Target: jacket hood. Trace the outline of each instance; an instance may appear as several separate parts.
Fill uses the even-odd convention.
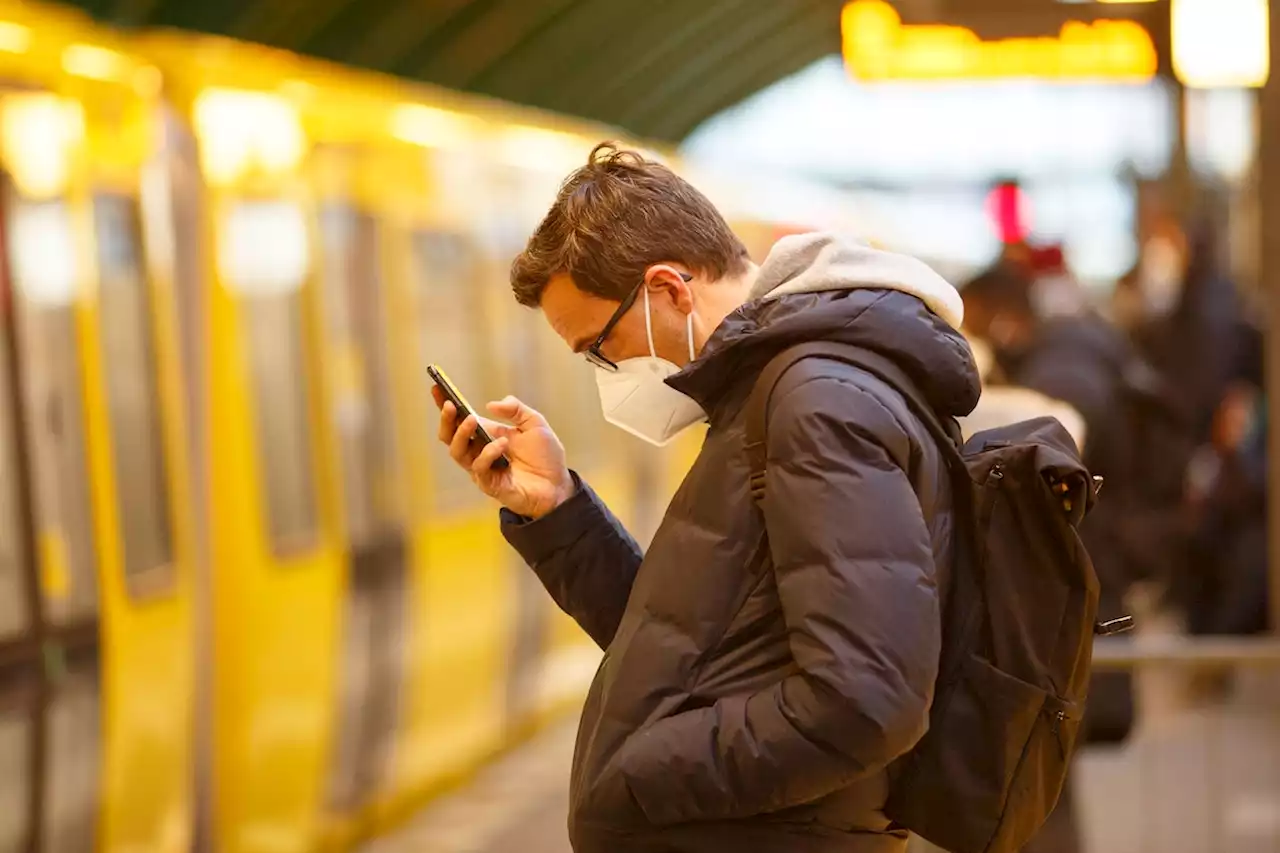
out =
[[[826,233],[788,236],[778,241],[761,266],[747,301],[724,319],[695,360],[666,382],[697,401],[711,415],[733,388],[743,393],[743,377],[754,378],[773,355],[794,344],[822,340],[854,344],[890,357],[913,378],[940,414],[958,416],[970,413],[980,396],[980,380],[968,343],[958,330],[963,316],[962,300],[955,288],[921,261],[907,256],[856,244]]]

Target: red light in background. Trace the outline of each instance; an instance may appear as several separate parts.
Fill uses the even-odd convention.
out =
[[[1002,242],[1007,244],[1024,242],[1029,230],[1025,208],[1025,197],[1020,187],[1013,183],[1004,183],[992,190],[987,199],[987,211]]]

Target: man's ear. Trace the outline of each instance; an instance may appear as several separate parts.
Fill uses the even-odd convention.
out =
[[[694,309],[693,291],[690,285],[691,274],[672,265],[666,264],[658,264],[649,268],[646,274],[646,284],[650,292],[650,299],[667,299],[683,314],[691,314]]]

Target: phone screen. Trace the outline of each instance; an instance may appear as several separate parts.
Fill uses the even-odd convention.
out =
[[[470,414],[477,414],[474,409],[438,365],[432,364],[427,369],[429,375],[448,400],[454,404],[459,422],[464,419]],[[479,441],[482,447],[494,441],[482,425],[478,424],[472,439],[473,443]],[[490,468],[501,469],[508,467],[509,461],[504,455],[497,458]]]

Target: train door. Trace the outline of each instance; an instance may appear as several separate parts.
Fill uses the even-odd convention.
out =
[[[571,350],[538,313],[524,312],[517,320],[538,339],[540,368],[547,375],[556,377],[556,382],[544,384],[538,405],[564,443],[568,464],[607,501],[612,510],[624,514],[627,508],[616,499],[616,472],[620,469],[605,451],[608,426],[602,415],[593,374],[594,368]],[[536,682],[536,722],[579,704],[599,666],[600,651],[575,621],[556,606],[532,571],[521,565],[530,598],[542,610],[542,634],[537,638],[543,651]]]
[[[501,163],[493,166],[491,196],[504,202],[488,212],[490,271],[484,291],[484,320],[488,329],[487,339],[494,358],[494,368],[487,377],[488,399],[498,399],[510,393],[542,412],[554,425],[557,408],[551,397],[560,393],[562,377],[548,372],[538,328],[541,318],[518,305],[512,297],[506,274],[512,260],[523,248],[538,219],[530,213],[530,176],[524,169]],[[510,642],[505,704],[508,727],[516,731],[536,722],[552,604],[540,582],[512,549],[506,548],[505,561],[510,577],[515,618]]]
[[[491,395],[492,387],[485,379],[489,372],[491,339],[502,332],[484,325],[476,295],[483,290],[486,271],[477,242],[449,204],[441,203],[441,215],[418,224],[405,236],[412,335],[405,357],[412,379],[403,386],[414,390],[417,436],[411,447],[415,460],[415,567],[414,571],[410,717],[401,742],[397,775],[404,789],[421,791],[476,766],[501,743],[503,712],[501,685],[507,658],[505,642],[511,618],[504,561],[508,548],[497,530],[494,507],[436,441],[438,413],[431,401],[427,364],[439,363],[476,406]],[[436,193],[435,202],[450,202]]]
[[[321,273],[330,367],[330,423],[337,442],[348,566],[348,584],[337,720],[338,741],[330,779],[329,802],[334,811],[349,814],[366,805],[385,784],[398,721],[405,614],[406,570],[409,550],[405,527],[406,505],[392,392],[387,323],[387,295],[381,261],[383,228],[371,214],[332,203],[320,212],[320,230],[324,263]]]
[[[210,288],[210,453],[212,586],[213,590],[215,787],[213,805],[219,848],[243,853],[273,849],[306,850],[319,835],[318,811],[324,799],[330,755],[343,570],[339,539],[335,534],[328,459],[320,452],[316,368],[312,318],[312,246],[305,206],[290,196],[213,194],[209,203],[216,217],[218,286]]]
[[[168,284],[177,339],[175,360],[180,367],[183,453],[187,464],[186,491],[190,528],[191,577],[187,580],[191,643],[190,738],[191,853],[212,853],[214,840],[212,815],[213,731],[213,656],[212,617],[213,580],[209,549],[209,481],[207,363],[208,358],[206,245],[201,216],[205,204],[196,141],[189,127],[169,104],[156,104],[159,146],[144,176],[142,188],[150,262]]]
[[[70,206],[63,198],[35,201],[25,198],[5,176],[0,176],[0,228],[4,256],[0,281],[0,519],[5,533],[0,550],[0,720],[0,849],[18,851],[85,851],[95,847],[101,724],[97,568],[90,498],[79,339],[76,322],[76,277]]]
[[[544,657],[553,605],[541,583],[519,555],[507,548],[506,559],[513,584],[514,630],[510,640],[510,658],[505,706],[508,725],[517,730],[533,720],[538,711]],[[547,409],[548,391],[556,386],[545,373],[534,325],[541,319],[522,311],[517,316],[510,316],[498,326],[505,331],[496,337],[499,357],[508,367],[506,393],[513,394],[538,409]],[[497,399],[506,394],[496,392],[490,398]]]
[[[232,853],[312,849],[323,840],[322,814],[332,756],[345,559],[338,521],[337,483],[321,400],[319,246],[308,166],[313,142],[293,101],[268,89],[235,89],[233,81],[257,78],[257,55],[204,49],[201,43],[177,36],[144,39],[139,46],[165,68],[165,95],[195,133],[201,180],[199,220],[205,280],[198,290],[198,318],[204,330],[201,436],[206,478],[209,609],[201,611],[201,628],[212,632],[211,679],[201,685],[209,699],[213,747],[209,823],[216,828],[215,849]]]

